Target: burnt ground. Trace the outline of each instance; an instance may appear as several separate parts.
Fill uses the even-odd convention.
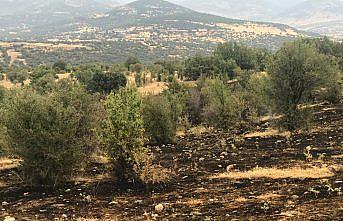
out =
[[[343,104],[334,106],[322,105],[315,108],[314,130],[310,132],[297,133],[289,139],[277,134],[266,137],[255,136],[249,138],[239,135],[240,131],[220,132],[206,132],[201,135],[187,135],[179,139],[178,144],[155,147],[154,151],[158,162],[165,167],[171,168],[174,173],[173,181],[168,184],[157,186],[151,189],[140,189],[129,187],[119,189],[111,179],[104,178],[104,164],[94,164],[88,171],[93,178],[80,180],[75,183],[70,183],[54,191],[24,187],[16,174],[19,172],[17,168],[1,170],[0,201],[0,218],[7,216],[13,217],[17,220],[81,220],[85,219],[100,220],[317,220],[343,220],[343,170],[332,170],[332,175],[326,178],[274,178],[262,177],[247,179],[216,179],[212,177],[218,174],[226,172],[228,165],[234,171],[247,171],[257,167],[264,168],[317,168],[334,166],[339,169],[343,163]],[[314,158],[307,161],[304,151],[307,146],[312,146],[311,154]],[[163,210],[159,211],[154,207],[159,204],[163,205]],[[263,131],[263,126],[253,129]]]

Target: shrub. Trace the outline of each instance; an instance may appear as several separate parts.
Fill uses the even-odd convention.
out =
[[[87,87],[88,91],[93,93],[108,94],[116,91],[120,88],[126,86],[127,82],[126,76],[123,73],[119,72],[114,72],[114,73],[99,71],[101,72],[96,72],[92,77],[92,79],[88,82]]]
[[[62,71],[66,71],[67,67],[67,63],[64,61],[60,60],[54,63],[52,68],[55,70],[59,72]]]
[[[160,95],[152,95],[147,97],[143,101],[143,111],[144,127],[147,135],[152,143],[157,144],[162,144],[172,142],[174,141],[176,132],[176,122],[174,121],[172,108],[171,104],[166,96]]]
[[[0,124],[0,158],[3,155],[7,154],[8,150],[8,146],[6,142],[6,136],[5,129],[1,123]],[[0,107],[4,105],[4,101],[6,94],[6,89],[4,87],[0,86]]]
[[[138,174],[141,181],[145,184],[149,186],[165,183],[169,181],[170,181],[172,174],[170,170],[165,168],[160,165],[156,164],[154,164],[154,158],[152,154],[147,154],[145,153],[141,154],[137,153],[139,154],[135,154],[136,163],[134,167],[134,171]]]
[[[256,121],[258,118],[260,116],[267,113],[269,110],[271,105],[269,101],[268,96],[270,92],[270,79],[267,73],[252,73],[246,73],[241,75],[248,75],[243,77],[238,81],[239,85],[233,95],[236,101],[238,114],[239,118],[248,121]]]
[[[139,178],[135,172],[134,167],[136,163],[135,156],[137,154],[145,152],[144,143],[144,133],[143,120],[141,114],[141,100],[136,90],[129,88],[122,88],[115,94],[111,93],[107,98],[104,103],[108,118],[105,122],[104,130],[103,132],[104,144],[112,161],[114,174],[117,178],[119,183],[124,183],[130,180],[139,181]]]
[[[13,83],[19,83],[23,84],[26,79],[28,78],[28,74],[26,70],[16,69],[14,70],[10,70],[12,71],[7,72],[7,79],[11,81]]]
[[[64,182],[71,177],[75,169],[83,166],[89,153],[95,147],[94,130],[101,120],[101,108],[96,102],[95,98],[85,93],[82,87],[65,84],[60,88],[48,94],[44,95],[39,94],[31,90],[25,90],[15,91],[9,96],[3,109],[2,122],[6,129],[11,150],[23,160],[22,166],[24,178],[28,183],[35,185],[48,185],[55,186]]]
[[[141,63],[138,58],[134,57],[130,56],[132,57],[130,57],[126,60],[125,65],[128,70],[129,72],[130,70],[131,65],[138,64],[140,64]]]
[[[328,81],[332,81],[332,79],[336,78],[338,71],[327,56],[320,54],[313,48],[300,40],[288,43],[287,43],[278,51],[269,65],[268,70],[269,74],[270,74],[273,93],[272,97],[275,104],[276,111],[284,116],[281,123],[287,129],[291,131],[295,130],[303,126],[299,123],[304,123],[303,127],[308,125],[308,123],[303,121],[299,121],[300,117],[305,115],[308,116],[306,108],[299,109],[300,104],[305,105],[309,103],[309,99],[312,93],[321,87],[325,87]]]
[[[202,91],[203,95],[204,93],[205,104],[202,115],[204,120],[208,125],[213,126],[220,128],[227,129],[235,123],[237,119],[237,114],[235,110],[236,109],[234,100],[227,85],[225,85],[220,79],[216,79],[213,81],[207,81],[208,86],[205,86]]]
[[[201,94],[201,91],[198,89],[200,88],[190,88],[189,90],[189,94],[187,98],[186,103],[187,112],[189,116],[190,121],[194,124],[200,124],[202,119],[201,113],[202,113],[203,106],[203,102]]]
[[[0,104],[2,104],[4,100],[6,95],[6,91],[7,91],[5,87],[1,86],[0,87]]]
[[[336,84],[329,85],[329,86],[324,92],[322,95],[322,99],[329,102],[334,104],[339,103],[342,97],[342,86],[338,83],[334,83]]]

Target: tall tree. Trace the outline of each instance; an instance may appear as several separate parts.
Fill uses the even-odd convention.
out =
[[[275,54],[274,58],[269,65],[268,70],[270,75],[273,91],[273,98],[277,112],[284,115],[282,123],[284,127],[290,130],[294,130],[302,126],[306,125],[306,108],[299,108],[299,104],[308,104],[311,94],[317,89],[326,85],[328,82],[337,77],[338,72],[336,68],[328,57],[317,52],[314,48],[300,40],[298,41],[287,43]]]

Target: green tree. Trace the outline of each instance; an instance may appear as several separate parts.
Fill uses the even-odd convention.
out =
[[[269,65],[268,70],[271,78],[271,82],[273,90],[273,99],[275,106],[277,112],[284,115],[283,119],[281,123],[287,129],[292,131],[300,127],[308,125],[309,108],[299,108],[300,103],[305,105],[309,103],[309,99],[316,89],[323,87],[330,81],[336,77],[338,72],[336,68],[327,56],[320,54],[312,47],[308,44],[304,43],[300,40],[294,41],[296,42],[287,43],[277,52]]]
[[[22,165],[23,176],[28,183],[34,185],[44,185],[55,186],[66,181],[73,173],[78,168],[83,166],[91,150],[96,147],[95,130],[101,122],[101,107],[93,96],[87,94],[83,88],[72,84],[65,84],[51,93],[42,95],[30,89],[16,90],[9,95],[2,110],[1,122],[5,127],[11,150],[23,160]]]
[[[66,71],[67,69],[67,63],[64,61],[60,60],[54,63],[52,68],[56,71],[58,72],[62,71]]]
[[[131,65],[138,64],[140,64],[141,63],[139,59],[136,57],[130,57],[126,60],[125,65],[125,66],[129,72],[130,70]]]
[[[96,73],[100,73],[104,71],[104,69],[101,65],[97,64],[93,64],[95,65],[81,65],[74,68],[74,75],[77,80],[83,84],[87,86],[89,84],[93,77]],[[110,72],[114,72],[116,71],[111,68]]]
[[[169,143],[174,141],[176,132],[176,123],[174,117],[173,119],[174,114],[172,110],[172,106],[170,102],[166,96],[160,95],[151,95],[144,98],[143,103],[143,109],[142,113],[143,113],[144,126],[146,133],[150,140],[154,144],[164,144]]]
[[[238,66],[242,69],[245,70],[256,69],[257,67],[257,57],[256,50],[243,45],[239,44],[235,42],[228,42],[230,43],[219,44],[216,49],[214,53],[214,55],[223,59],[226,61],[231,60],[235,61]]]
[[[104,103],[108,118],[105,123],[103,137],[105,146],[113,163],[114,168],[114,173],[117,178],[119,183],[124,183],[130,180],[139,181],[138,177],[134,170],[136,163],[135,154],[145,153],[144,142],[144,133],[143,120],[141,114],[141,107],[142,103],[137,91],[131,88],[122,88],[115,94],[111,93],[107,98]]]
[[[24,81],[29,78],[28,77],[29,75],[27,70],[22,68],[15,68],[10,70],[6,73],[7,79],[11,81],[11,82],[15,84],[15,83],[19,83],[24,84]]]
[[[56,72],[52,69],[48,67],[44,66],[38,66],[32,70],[29,76],[30,81],[30,85],[32,88],[40,93],[46,93],[51,92],[55,84],[57,76],[56,77]]]
[[[139,74],[143,72],[145,67],[144,66],[143,64],[137,63],[138,64],[134,64],[130,65],[130,70],[133,72],[135,72]]]
[[[202,77],[213,78],[217,77],[222,78],[233,78],[239,70],[238,66],[236,64],[233,60],[224,60],[220,57],[196,55],[196,56],[190,58],[185,61],[185,67],[184,74],[187,79],[192,80],[196,80]]]
[[[0,104],[2,104],[3,100],[4,100],[6,95],[6,91],[7,91],[5,87],[1,86],[0,87]]]
[[[123,73],[117,72],[112,73],[100,71],[95,73],[92,78],[88,83],[87,86],[87,90],[92,93],[96,93],[107,94],[117,91],[120,88],[126,86],[127,82],[127,78],[126,77]]]
[[[1,122],[0,123],[0,158],[3,155],[7,154],[8,150],[8,144],[6,142],[6,135],[5,130]],[[0,114],[1,112],[1,107],[3,107],[4,103],[4,102],[6,95],[7,89],[1,86],[0,87]]]
[[[204,108],[202,114],[204,121],[208,124],[220,128],[227,129],[235,124],[237,120],[237,114],[236,110],[235,101],[228,86],[224,84],[222,80],[217,79],[213,80],[207,80],[206,84],[208,84],[201,90],[205,100]]]

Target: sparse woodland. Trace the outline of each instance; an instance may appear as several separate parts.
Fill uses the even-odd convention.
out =
[[[0,200],[2,204],[0,217],[47,220],[83,220],[92,219],[107,220],[222,220],[241,219],[272,220],[282,218],[293,220],[339,220],[343,219],[342,182],[343,107],[342,99],[343,44],[325,39],[300,39],[286,43],[276,52],[252,48],[233,42],[219,44],[211,55],[199,54],[184,60],[168,59],[145,64],[135,57],[129,57],[125,63],[72,65],[67,61],[57,60],[51,65],[2,67],[0,71],[3,80],[12,82],[11,88],[0,87]],[[160,93],[140,93],[139,89],[155,84],[168,86]],[[46,198],[52,202],[42,203]]]

